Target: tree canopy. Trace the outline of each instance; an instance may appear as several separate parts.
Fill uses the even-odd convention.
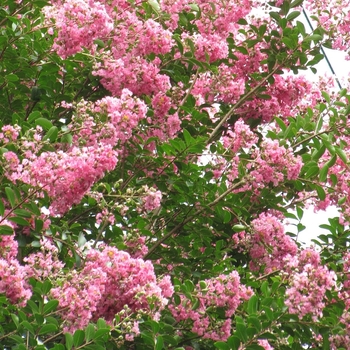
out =
[[[350,50],[350,4],[338,1],[160,0],[2,0],[0,12],[0,349],[74,350],[83,349],[195,350],[200,349],[244,350],[263,349],[350,349],[350,194],[350,123],[350,93],[345,86],[339,92],[331,76],[312,83],[303,73],[317,71],[317,63],[324,59],[323,46],[346,52]],[[304,229],[303,212],[310,204],[320,211],[336,205],[340,214],[320,226],[320,233],[309,248],[298,242],[298,234]],[[307,30],[301,19],[305,9],[310,15],[315,29]],[[288,232],[287,223],[295,226],[297,234]]]

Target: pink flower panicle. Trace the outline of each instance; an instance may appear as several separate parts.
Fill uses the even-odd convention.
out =
[[[0,238],[0,293],[5,295],[10,301],[12,303],[19,306],[24,307],[32,294],[29,284],[27,282],[27,277],[25,267],[19,264],[17,258],[18,248],[18,244],[13,235],[2,235]],[[5,225],[13,228],[12,223],[6,220],[2,220],[1,225]]]
[[[105,246],[98,249],[92,249],[88,251],[82,271],[72,270],[59,285],[51,290],[52,296],[59,300],[59,305],[62,310],[62,316],[65,320],[66,326],[66,331],[74,332],[74,330],[85,327],[91,320],[95,321],[102,316],[109,323],[114,320],[115,315],[120,313],[126,307],[133,313],[146,313],[155,319],[160,311],[164,309],[168,302],[167,298],[171,297],[173,293],[173,288],[169,277],[165,276],[163,279],[157,280],[154,271],[152,263],[141,259],[132,258],[129,254],[112,247]]]
[[[21,129],[18,125],[4,125],[1,129],[2,132],[0,132],[0,142],[2,142],[5,144],[9,143],[10,142],[16,141],[19,135],[19,133]]]
[[[322,315],[322,311],[325,306],[325,295],[327,290],[330,290],[335,287],[335,282],[336,276],[333,271],[329,271],[327,267],[321,265],[319,253],[311,249],[307,249],[302,251],[299,257],[299,265],[296,271],[293,271],[291,285],[286,291],[287,298],[285,303],[288,307],[290,313],[297,314],[301,319],[309,313],[315,323]]]
[[[24,159],[19,170],[11,175],[11,181],[21,180],[23,182],[46,191],[53,200],[49,209],[53,215],[61,215],[67,211],[72,205],[79,204],[82,198],[95,182],[102,178],[105,172],[113,170],[117,162],[117,153],[109,146],[105,146],[101,145],[100,147],[85,147],[81,148],[73,147],[68,151],[44,152],[32,160]]]
[[[38,280],[43,280],[49,278],[54,279],[59,276],[65,264],[61,262],[58,257],[58,250],[56,246],[52,244],[48,238],[43,237],[40,242],[41,246],[40,251],[35,253],[30,254],[22,260],[26,263],[25,268],[28,278],[33,277]]]
[[[298,248],[296,244],[292,239],[292,238],[285,234],[284,228],[280,220],[270,213],[261,213],[258,218],[252,221],[252,233],[249,240],[245,244],[249,246],[249,252],[253,260],[251,261],[250,266],[251,270],[256,270],[260,267],[264,267],[265,274],[266,273],[283,268],[285,264],[284,258],[288,256],[294,256],[297,254]]]
[[[169,308],[177,322],[186,321],[193,321],[192,332],[196,333],[206,339],[219,340],[225,341],[231,334],[231,318],[240,304],[251,297],[253,293],[251,289],[244,286],[240,283],[240,279],[238,274],[235,270],[228,275],[221,275],[215,278],[210,279],[203,281],[207,288],[203,289],[200,284],[196,285],[194,292],[195,298],[199,300],[199,305],[197,309],[193,307],[194,301],[187,298],[182,294],[180,305],[170,304]],[[213,322],[208,315],[208,308],[224,307],[226,319]]]
[[[162,197],[162,193],[158,190],[152,187],[153,188],[148,188],[146,189],[147,193],[144,197],[143,200],[143,206],[146,211],[151,211],[159,207],[160,207]]]

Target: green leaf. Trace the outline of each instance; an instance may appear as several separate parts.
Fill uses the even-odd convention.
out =
[[[40,126],[45,130],[47,131],[51,129],[53,126],[52,124],[48,119],[40,117],[35,120],[35,124]]]
[[[9,187],[6,187],[5,190],[6,195],[11,205],[11,207],[15,207],[16,203],[15,195],[13,190]]]
[[[214,345],[217,349],[224,350],[230,350],[230,348],[227,343],[220,341],[218,341],[214,343]]]
[[[5,208],[4,204],[2,200],[0,200],[0,216],[4,216]]]
[[[264,350],[265,348],[257,344],[252,344],[248,345],[245,349],[246,350]]]
[[[83,232],[80,232],[78,238],[78,247],[80,248],[85,245],[87,241],[86,240]]]
[[[327,180],[328,171],[331,166],[333,166],[336,160],[336,155],[334,155],[330,160],[326,162],[320,171],[319,177],[319,181],[324,182]]]
[[[82,330],[77,330],[74,332],[73,339],[73,343],[75,347],[79,347],[84,341],[85,337],[85,332]]]
[[[156,340],[155,348],[153,349],[157,350],[161,350],[165,348],[163,347],[164,345],[163,337],[162,336],[158,336]]]
[[[180,305],[181,301],[181,299],[179,295],[178,294],[174,294],[173,296],[175,305]]]
[[[90,324],[86,327],[85,332],[86,342],[88,342],[94,338],[95,332],[95,328],[93,324]]]
[[[95,39],[94,42],[94,44],[98,45],[100,48],[104,48],[106,46],[104,42],[105,41],[103,41],[100,39]]]
[[[274,119],[279,126],[283,132],[285,131],[287,127],[283,121],[281,121],[283,120],[277,117],[274,118],[276,119]]]
[[[237,323],[236,321],[236,334],[241,341],[245,343],[248,339],[247,336],[246,325],[243,323]]]
[[[324,189],[323,188],[323,187],[316,185],[316,189],[318,197],[321,201],[325,200],[326,196],[326,193]]]
[[[47,314],[51,312],[52,311],[56,310],[59,303],[58,300],[52,300],[48,301],[44,306],[44,309],[43,310],[44,314]]]
[[[258,297],[255,295],[254,295],[249,299],[248,304],[248,309],[247,309],[249,314],[256,314],[256,313],[258,309]]]
[[[290,8],[292,8],[296,7],[300,5],[305,1],[303,0],[295,0],[290,4]]]
[[[340,147],[335,147],[335,151],[336,153],[342,161],[346,164],[348,163],[347,156],[345,152],[343,152],[345,151],[339,148]]]
[[[298,206],[296,209],[297,213],[298,219],[301,220],[303,216],[303,210],[302,208]]]
[[[281,18],[279,13],[277,12],[271,11],[273,12],[269,12],[269,14],[274,20],[275,18],[275,20],[278,24]]]
[[[260,332],[262,328],[261,324],[258,318],[259,317],[253,316],[249,316],[248,319],[248,323],[249,323],[255,327],[256,331]]]
[[[35,86],[32,88],[31,95],[31,100],[35,102],[36,102],[40,101],[42,93],[41,94],[41,89],[39,87]]]
[[[38,313],[40,312],[39,309],[38,305],[32,300],[28,300],[27,305],[28,303],[28,305],[31,309],[33,313],[34,315],[34,313]]]
[[[184,128],[183,133],[184,139],[186,143],[187,146],[191,145],[193,143],[193,139],[190,133],[185,129]]]
[[[19,80],[19,77],[17,75],[13,74],[10,74],[6,76],[6,80],[9,82],[15,82]]]
[[[39,325],[43,325],[45,321],[44,317],[40,314],[39,313],[35,313],[34,316],[37,324]]]
[[[17,350],[19,349],[20,350],[27,350],[27,346],[26,348],[23,344],[25,340],[25,338],[18,336],[20,335],[13,334],[8,337],[12,340],[17,344],[22,344],[20,345],[12,348]]]
[[[71,350],[73,346],[73,338],[72,334],[68,333],[65,333],[65,343],[67,350]]]
[[[72,136],[70,133],[68,133],[64,134],[61,138],[61,142],[64,143],[68,144],[72,144],[73,137]]]
[[[304,42],[306,42],[313,41],[317,43],[318,41],[322,40],[322,36],[318,34],[313,34],[311,35],[310,35],[304,38]]]
[[[329,94],[324,91],[321,92],[321,93],[323,97],[328,104],[330,104],[330,98]]]
[[[55,142],[57,138],[58,134],[58,128],[56,126],[52,126],[48,131],[44,137],[43,138],[44,142],[46,140],[50,140],[51,142]]]
[[[8,220],[16,223],[23,226],[30,226],[30,223],[21,217],[9,217]]]
[[[39,335],[47,334],[48,333],[52,333],[57,331],[57,326],[53,324],[44,324],[39,331]]]
[[[105,328],[99,328],[95,333],[93,337],[94,340],[96,340],[103,337],[111,331],[107,328],[103,329]]]
[[[305,179],[308,179],[313,177],[318,174],[320,170],[318,166],[314,166],[310,167],[307,171],[305,175]]]
[[[248,25],[248,22],[243,18],[240,19],[236,22],[241,25]]]
[[[14,215],[15,214],[19,216],[23,216],[28,218],[32,217],[33,213],[30,212],[26,210],[22,209],[15,209],[14,211]]]
[[[199,305],[200,307],[200,302],[198,298],[197,297],[194,301],[191,309],[194,310],[198,309]]]
[[[34,329],[32,325],[32,324],[25,320],[26,321],[22,321],[21,324],[21,326],[26,330],[28,330],[31,334],[35,334]]]
[[[106,321],[104,320],[105,319],[99,318],[97,322],[97,327],[98,329],[103,328],[107,328]]]
[[[7,225],[0,225],[0,235],[13,235],[14,231],[13,228]]]
[[[231,220],[231,213],[229,211],[225,210],[223,213],[223,223],[225,224],[230,222]]]
[[[238,232],[244,231],[246,228],[246,226],[239,224],[237,224],[233,226],[232,229],[233,231]]]
[[[227,344],[229,345],[230,349],[234,350],[238,350],[240,347],[241,342],[239,338],[236,336],[230,336],[227,340]]]
[[[50,349],[53,350],[64,350],[66,349],[64,345],[60,344],[55,344],[53,348]]]
[[[299,11],[296,11],[292,12],[288,15],[286,19],[288,20],[286,21],[291,21],[300,16],[300,12]]]

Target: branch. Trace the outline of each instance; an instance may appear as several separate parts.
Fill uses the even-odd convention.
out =
[[[179,106],[177,110],[177,113],[182,106],[183,106],[191,92],[196,81],[198,77],[199,73],[199,69],[197,69],[196,73],[192,82],[185,96]]]
[[[272,71],[260,82],[252,89],[246,94],[239,99],[232,107],[215,128],[210,135],[207,141],[208,145],[215,137],[222,125],[234,114],[235,110],[243,104],[246,100],[249,97],[255,93],[270,77],[274,75],[276,71],[280,69],[280,65],[274,67]]]
[[[157,241],[150,249],[148,253],[142,258],[144,259],[148,259],[157,248],[157,247],[183,227],[189,222],[196,218],[204,211],[209,207],[210,208],[214,206],[221,200],[229,194],[235,189],[245,183],[246,181],[247,180],[243,179],[242,180],[235,184],[231,186],[223,193],[219,196],[212,202],[207,205],[207,206],[197,210],[194,214],[189,217],[185,219],[174,228],[168,233]]]

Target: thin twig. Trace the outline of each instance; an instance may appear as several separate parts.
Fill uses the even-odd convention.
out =
[[[223,193],[219,196],[212,202],[207,205],[207,206],[197,210],[194,214],[185,219],[174,228],[168,233],[157,241],[149,250],[149,252],[142,258],[147,259],[156,250],[158,246],[164,242],[167,239],[176,233],[189,222],[197,217],[204,211],[209,207],[209,208],[214,206],[221,200],[229,194],[235,189],[245,183],[246,181],[247,180],[243,179],[242,180],[235,184],[231,186]]]

